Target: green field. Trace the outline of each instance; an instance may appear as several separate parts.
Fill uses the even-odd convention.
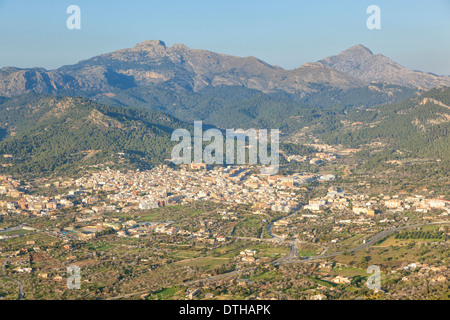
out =
[[[0,235],[6,236],[17,235],[23,235],[31,233],[35,232],[34,231],[23,229],[18,229],[20,230],[16,230],[4,232],[0,232]]]

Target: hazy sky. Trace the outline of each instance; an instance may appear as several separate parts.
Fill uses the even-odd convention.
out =
[[[255,56],[269,63],[288,69],[296,68],[307,62],[316,61],[326,56],[333,55],[351,46],[360,43],[368,47],[375,53],[381,53],[408,68],[441,74],[450,74],[450,0],[395,0],[295,1],[279,0],[275,1],[255,0],[169,0],[159,1],[53,0],[0,0],[0,66],[34,67],[39,66],[51,69],[119,49],[133,46],[139,42],[151,39],[163,40],[169,47],[175,43],[183,43],[192,48],[203,49],[240,56]],[[81,30],[70,30],[65,26],[68,15],[65,10],[73,3],[81,8]],[[374,4],[381,8],[381,30],[370,30],[366,27],[367,7]]]

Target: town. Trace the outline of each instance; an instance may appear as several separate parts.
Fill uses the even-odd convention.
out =
[[[120,171],[101,166],[77,178],[31,181],[20,181],[8,176],[1,176],[0,254],[3,262],[2,275],[6,285],[0,293],[4,299],[17,296],[17,285],[9,278],[20,282],[20,294],[28,298],[80,298],[211,299],[215,297],[257,299],[309,299],[348,298],[356,294],[368,298],[395,298],[422,294],[413,287],[406,286],[430,275],[425,287],[439,295],[448,294],[447,285],[448,215],[450,211],[450,202],[428,191],[420,194],[378,194],[360,192],[362,188],[370,191],[370,182],[352,184],[333,172],[300,173],[269,175],[262,173],[257,166],[211,166],[201,163],[177,166],[161,165],[145,171],[135,170]],[[370,265],[381,265],[385,285],[379,290],[371,291],[363,285],[369,275],[365,269]],[[81,290],[68,290],[65,284],[67,266],[81,267]],[[330,162],[336,157],[327,157]],[[306,159],[291,160],[300,162]]]

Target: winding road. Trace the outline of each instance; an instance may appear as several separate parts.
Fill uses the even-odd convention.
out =
[[[399,227],[395,228],[388,229],[381,232],[372,237],[369,241],[359,246],[343,251],[336,252],[328,254],[313,256],[302,259],[292,259],[293,254],[292,243],[291,246],[291,251],[284,257],[276,261],[272,262],[272,264],[277,265],[292,263],[309,262],[316,260],[329,258],[343,254],[345,252],[353,252],[361,250],[373,245],[395,232],[401,230],[426,226],[431,225],[446,224],[450,223],[444,221],[442,222],[424,223]],[[297,253],[298,255],[298,248]]]
[[[4,278],[14,282],[18,285],[19,289],[19,293],[18,300],[22,300],[24,294],[23,285],[21,281],[14,279],[10,277],[6,276],[5,268],[8,263],[9,256],[7,256],[2,265],[1,270],[2,277],[4,277]]]

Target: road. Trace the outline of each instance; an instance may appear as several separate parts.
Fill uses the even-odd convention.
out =
[[[19,293],[18,300],[22,300],[24,294],[23,285],[21,281],[6,276],[5,268],[7,264],[9,257],[8,255],[4,261],[2,265],[1,270],[2,277],[11,281],[13,281],[18,285],[19,289]]]
[[[300,258],[299,257],[299,254],[298,243],[297,239],[293,239],[290,243],[290,252],[283,258],[287,261],[289,261]]]
[[[13,227],[0,229],[0,232],[5,232],[18,230],[22,228],[21,224],[20,226]]]
[[[385,238],[391,234],[398,231],[411,228],[423,227],[424,226],[442,224],[446,224],[450,223],[450,222],[435,222],[431,223],[426,223],[411,225],[385,230],[377,234],[365,243],[357,247],[346,250],[348,252],[353,252],[361,250],[373,245]],[[275,265],[278,265],[292,263],[306,262],[310,262],[315,260],[324,259],[337,256],[343,254],[345,251],[341,251],[323,255],[307,257],[303,259],[296,260],[290,258],[291,251],[287,256],[272,263]]]
[[[268,234],[274,239],[280,242],[284,242],[285,240],[284,238],[280,236],[273,233],[272,231],[272,227],[275,222],[282,219],[286,219],[291,217],[297,214],[297,211],[295,211],[289,215],[285,217],[280,218],[272,221],[267,227]]]
[[[287,254],[283,257],[271,262],[271,264],[276,265],[284,264],[289,262],[296,261],[300,258],[299,256],[299,252],[298,245],[299,241],[298,240],[294,238],[289,242],[290,250],[288,254]]]
[[[336,256],[344,253],[344,251],[337,252],[328,254],[309,257],[303,259],[299,259],[298,243],[301,242],[294,238],[290,242],[290,252],[284,257],[272,262],[273,265],[279,265],[293,263],[310,262],[316,260],[323,259]],[[377,234],[364,244],[346,251],[352,252],[364,249],[374,244],[393,233],[400,230],[438,224],[445,224],[450,222],[437,222],[433,223],[427,223],[411,225],[385,230]],[[241,269],[218,275],[201,279],[185,282],[179,285],[187,286],[204,282],[217,280],[240,274],[246,271],[255,270],[257,267],[251,267],[249,268]],[[112,300],[124,298],[129,298],[129,297],[146,293],[146,291],[137,292],[116,297],[108,298],[108,300]],[[278,236],[273,235],[271,231],[272,222],[267,228],[270,235],[278,241],[284,242],[284,239]],[[327,248],[323,251],[324,253]]]

